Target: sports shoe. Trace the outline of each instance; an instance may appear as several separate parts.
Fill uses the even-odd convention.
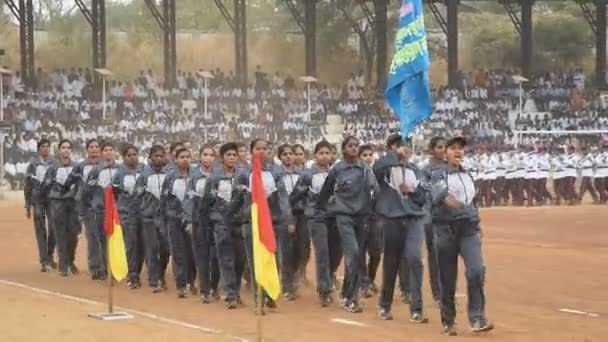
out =
[[[50,265],[44,264],[45,265],[41,265],[41,267],[40,271],[43,273],[49,273],[51,272],[51,268]]]
[[[131,290],[136,289],[140,287],[141,287],[141,283],[138,281],[130,281],[128,282],[127,283],[127,288]]]
[[[388,310],[384,308],[380,308],[379,311],[379,317],[383,320],[392,320],[393,318],[393,317],[392,313]]]
[[[456,336],[457,334],[454,324],[444,324],[443,327],[443,334],[449,336]]]
[[[366,298],[371,298],[372,296],[372,294],[370,290],[368,289],[370,288],[365,288],[367,289],[362,289],[361,292],[361,297]]]
[[[287,301],[294,301],[296,298],[295,294],[291,292],[284,292],[283,295],[283,299]]]
[[[99,280],[103,282],[107,281],[108,279],[107,274],[105,273],[99,273]]]
[[[80,273],[80,272],[76,265],[75,264],[71,264],[69,267],[70,272],[74,275],[79,275]]]
[[[232,309],[236,309],[238,305],[237,300],[235,299],[226,299],[225,301],[225,305],[227,309],[231,310]]]
[[[265,298],[264,301],[264,306],[268,308],[273,309],[277,308],[277,305],[275,301],[269,298]]]
[[[354,301],[347,304],[345,304],[344,307],[346,310],[352,313],[360,313],[363,311],[358,302]]]
[[[373,293],[373,294],[377,294],[379,292],[378,289],[377,285],[373,282],[372,282],[369,287],[369,291]]]
[[[428,323],[428,318],[425,317],[421,314],[423,313],[416,312],[412,314],[410,318],[410,322],[417,323]]]
[[[100,279],[100,276],[98,272],[93,272],[91,275],[91,280],[95,281]]]
[[[57,269],[58,267],[57,261],[56,263],[54,260],[51,260],[50,263],[51,268],[53,269]]]
[[[332,299],[330,295],[328,294],[320,294],[318,298],[319,302],[319,305],[320,303],[321,307],[325,307],[329,306],[332,302]]]
[[[178,291],[178,298],[186,298],[188,293],[188,292],[187,288],[183,287],[184,288],[179,288]]]
[[[68,272],[66,271],[60,271],[58,272],[59,276],[63,277],[67,277],[68,276]]]
[[[152,292],[155,293],[159,293],[164,291],[165,289],[161,282],[159,282],[155,287],[154,285]]]
[[[485,332],[492,330],[494,328],[493,324],[488,322],[484,319],[480,320],[478,320],[474,322],[473,326],[471,328],[472,332],[476,333]]]
[[[201,297],[201,301],[203,304],[207,304],[211,303],[211,299],[209,295],[207,294],[202,294]]]

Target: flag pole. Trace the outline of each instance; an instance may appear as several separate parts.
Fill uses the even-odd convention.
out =
[[[263,306],[263,300],[264,302],[263,293],[263,288],[258,283],[257,286],[257,313],[258,317],[257,324],[257,335],[256,342],[262,342],[263,340],[263,333],[262,316],[264,315]]]
[[[110,255],[110,245],[111,244],[107,243],[107,266],[108,288],[108,313],[112,314],[113,312],[113,278],[111,270]]]

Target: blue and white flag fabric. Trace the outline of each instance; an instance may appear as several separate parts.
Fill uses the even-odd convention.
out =
[[[387,102],[399,119],[401,135],[405,138],[409,136],[417,125],[428,118],[432,113],[430,85],[428,74],[430,63],[424,21],[422,0],[403,0],[399,15],[401,20],[395,40],[395,52],[389,72],[385,94]]]

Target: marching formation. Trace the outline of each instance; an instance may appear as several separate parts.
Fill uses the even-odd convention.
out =
[[[42,273],[56,269],[61,277],[80,274],[74,260],[79,234],[84,230],[87,242],[88,272],[92,280],[108,280],[107,257],[107,238],[104,232],[104,189],[113,188],[125,242],[128,267],[127,288],[138,289],[145,283],[155,293],[167,291],[167,270],[170,261],[175,286],[179,299],[198,294],[204,304],[222,300],[228,310],[242,306],[242,285],[255,287],[254,246],[251,212],[259,210],[252,194],[252,158],[263,159],[261,176],[276,241],[282,300],[296,301],[302,284],[308,283],[306,271],[310,256],[314,251],[317,295],[320,307],[327,307],[337,301],[350,313],[362,312],[361,300],[379,292],[378,312],[381,319],[390,321],[394,290],[397,282],[403,301],[410,305],[410,322],[427,323],[422,294],[423,272],[423,245],[427,248],[429,275],[433,298],[441,309],[441,321],[445,335],[455,335],[455,294],[459,254],[465,263],[468,295],[468,318],[473,332],[483,332],[494,328],[485,315],[484,277],[485,269],[481,247],[481,229],[477,203],[476,176],[466,169],[465,138],[431,138],[428,161],[421,167],[416,165],[410,145],[397,134],[387,139],[386,154],[374,161],[374,147],[360,144],[355,137],[346,137],[340,147],[340,160],[335,146],[325,141],[318,142],[308,159],[303,146],[283,144],[274,149],[271,142],[256,138],[248,145],[229,142],[220,146],[204,145],[196,154],[181,143],[152,146],[145,164],[139,164],[137,148],[131,145],[121,146],[119,159],[112,142],[87,141],[87,159],[77,165],[71,158],[71,141],[61,140],[53,160],[47,139],[38,141],[38,157],[30,163],[24,192],[27,218],[33,217]],[[268,308],[275,308],[278,304],[266,293],[260,299],[254,289],[254,301]],[[343,280],[339,283],[337,273],[341,262],[344,266]],[[376,285],[379,266],[382,270],[381,285]],[[145,263],[147,280],[141,279]]]

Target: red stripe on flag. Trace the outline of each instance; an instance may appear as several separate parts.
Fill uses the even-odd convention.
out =
[[[270,253],[275,253],[276,249],[276,244],[270,211],[262,179],[262,161],[261,156],[255,156],[253,160],[253,168],[251,190],[252,188],[252,202],[258,205],[258,222],[260,241]]]
[[[112,235],[114,231],[114,225],[120,225],[120,221],[118,215],[114,197],[114,193],[111,185],[108,185],[105,189],[104,193],[105,215],[104,229],[108,237]]]

